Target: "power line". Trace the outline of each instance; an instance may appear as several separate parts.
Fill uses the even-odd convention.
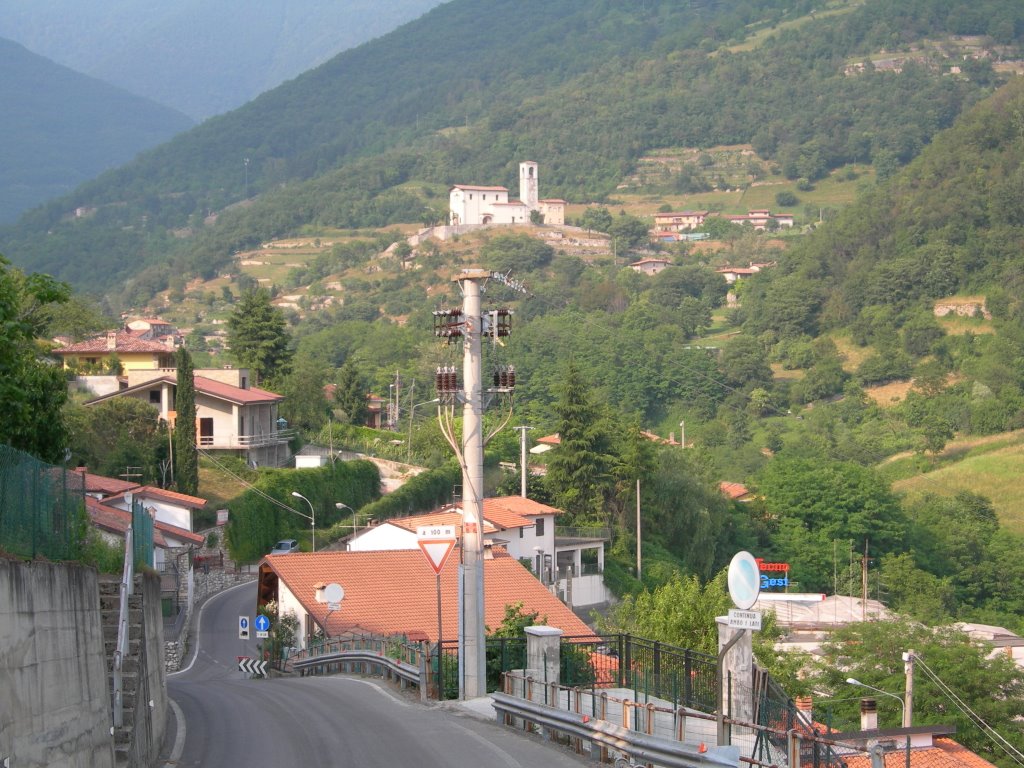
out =
[[[1024,765],[1024,755],[992,727],[951,689],[924,661],[919,655],[915,654],[913,659],[926,673],[939,688],[941,692],[949,698],[959,710],[965,714],[973,723],[981,729],[983,733],[1019,765]]]

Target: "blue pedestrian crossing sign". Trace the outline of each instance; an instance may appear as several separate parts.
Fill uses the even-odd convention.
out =
[[[262,614],[256,616],[255,621],[256,634],[257,638],[267,638],[270,627],[270,621],[268,617]]]
[[[238,631],[239,629],[239,639],[245,640],[249,640],[249,627],[250,621],[248,616],[239,616]]]

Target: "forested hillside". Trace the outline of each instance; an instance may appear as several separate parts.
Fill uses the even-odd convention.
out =
[[[138,151],[155,146],[194,124],[183,114],[90,77],[79,74],[31,52],[15,42],[0,38],[0,101],[4,106],[0,115],[0,223],[13,223],[22,212],[48,199],[62,195],[107,169],[130,161]]]
[[[144,290],[163,287],[171,272],[214,272],[233,252],[309,224],[344,228],[421,220],[424,206],[434,202],[400,184],[417,181],[446,185],[460,180],[511,184],[517,161],[528,155],[544,164],[546,192],[573,200],[605,200],[644,152],[654,147],[747,142],[794,178],[815,179],[848,162],[873,162],[890,174],[999,81],[992,57],[956,59],[957,74],[941,46],[920,50],[924,39],[979,33],[1005,56],[1019,49],[1022,9],[1002,3],[935,2],[838,4],[819,16],[807,15],[821,4],[769,0],[745,5],[655,2],[624,8],[618,3],[565,0],[487,7],[456,0],[397,31],[341,56],[228,115],[218,118],[32,214],[1,236],[0,247],[18,263],[55,273],[81,286],[106,291],[148,266]],[[849,65],[894,47],[909,52],[900,68],[851,72]],[[98,208],[94,219],[67,225],[61,219],[78,205]],[[247,196],[257,198],[242,209],[224,210]],[[203,224],[206,214],[220,211],[216,225]]]

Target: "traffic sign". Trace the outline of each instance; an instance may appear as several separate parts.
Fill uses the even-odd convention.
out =
[[[424,553],[430,566],[436,574],[440,575],[444,567],[445,563],[455,546],[456,540],[453,538],[449,539],[421,539],[417,542],[419,546]]]
[[[432,526],[417,526],[417,535],[419,539],[443,539],[456,538],[455,526],[451,525],[436,525]]]
[[[238,657],[238,669],[242,672],[254,676],[259,676],[266,677],[267,661],[255,660],[249,657]]]
[[[728,626],[736,628],[761,631],[762,621],[762,613],[757,611],[730,609],[728,613]]]
[[[755,559],[749,552],[741,551],[732,558],[728,570],[728,585],[730,597],[737,608],[746,611],[753,607],[758,598],[760,590],[760,573],[758,565]]]
[[[249,640],[249,633],[250,621],[248,616],[239,616],[238,631],[239,639],[245,640]]]
[[[271,624],[270,619],[266,616],[261,614],[256,616],[254,623],[256,631],[256,638],[267,638]]]

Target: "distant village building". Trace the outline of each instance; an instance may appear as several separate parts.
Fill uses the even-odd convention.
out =
[[[450,188],[449,225],[530,224],[532,211],[538,211],[546,225],[564,225],[566,201],[559,199],[539,199],[539,186],[538,163],[531,161],[522,161],[519,166],[519,188],[520,200],[510,199],[508,188],[501,186],[485,186],[458,184]]]
[[[632,263],[628,266],[635,271],[647,275],[655,275],[672,264],[668,259],[658,258],[645,258]]]
[[[673,232],[690,231],[701,227],[709,214],[705,209],[701,211],[663,212],[654,214],[655,229],[665,232]]]
[[[741,225],[746,224],[751,226],[758,231],[763,231],[769,228],[769,223],[774,222],[780,228],[788,228],[794,226],[794,215],[789,213],[780,213],[772,214],[769,209],[754,209],[743,215],[724,215],[723,218],[732,223]]]

